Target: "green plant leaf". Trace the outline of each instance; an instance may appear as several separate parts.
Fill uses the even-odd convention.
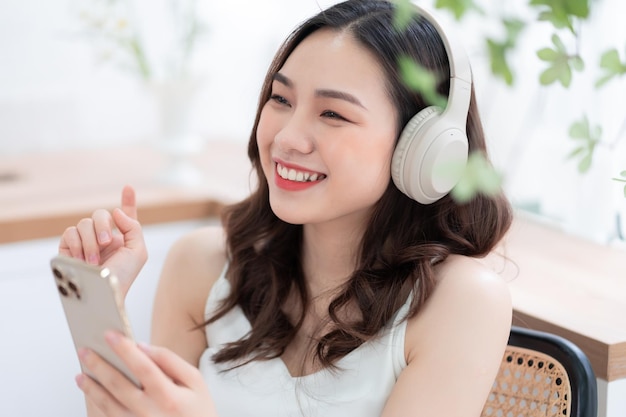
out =
[[[584,62],[581,56],[575,55],[577,56],[570,57],[569,61],[572,68],[579,72],[584,70]]]
[[[467,12],[473,9],[480,11],[480,8],[475,4],[473,0],[437,0],[434,6],[438,9],[446,9],[450,11],[454,16],[456,20],[460,20]]]
[[[541,60],[550,62],[555,61],[557,60],[560,55],[558,52],[550,48],[546,47],[537,51],[537,55]]]
[[[560,66],[550,66],[540,74],[540,83],[543,85],[547,85],[551,84],[560,78],[560,73],[562,69]]]
[[[626,183],[626,170],[620,172],[620,177],[622,178],[613,178],[614,181],[623,182],[621,183]],[[624,187],[624,196],[626,199],[626,184]]]
[[[567,54],[567,50],[563,42],[560,37],[556,34],[553,34],[551,38],[553,44],[556,48],[556,51],[566,55]]]
[[[507,85],[512,85],[514,80],[512,72],[507,60],[507,51],[511,48],[505,43],[500,43],[492,39],[487,39],[488,50],[491,64],[491,70],[494,76],[502,78]]]
[[[478,152],[472,152],[469,156],[461,179],[451,191],[452,196],[458,203],[466,203],[479,194],[488,195],[493,195],[499,192],[501,188],[502,178],[501,176],[486,159],[482,153]]]
[[[586,115],[584,115],[582,120],[577,121],[573,123],[570,127],[569,132],[569,137],[576,139],[590,139],[590,132],[589,121]]]
[[[589,0],[565,0],[564,2],[567,13],[574,16],[581,18],[588,18],[590,10],[589,4]]]
[[[587,172],[591,166],[592,162],[593,153],[586,153],[583,157],[579,162],[578,166],[578,170],[581,174]]]
[[[540,74],[540,83],[543,85],[548,85],[558,81],[566,88],[570,86],[572,78],[572,70],[581,71],[584,69],[584,60],[578,55],[569,55],[564,44],[558,35],[554,34],[551,39],[555,49],[547,47],[537,51],[537,56],[542,60],[551,64]]]
[[[588,171],[592,164],[594,151],[601,138],[602,130],[600,126],[591,126],[588,116],[584,115],[580,120],[574,122],[569,129],[569,136],[578,143],[577,147],[568,155],[568,159],[578,159],[577,169],[580,173],[584,173]]]
[[[581,146],[577,148],[576,148],[567,155],[567,159],[570,159],[582,154],[586,152],[587,148],[586,146]]]
[[[569,28],[573,33],[573,24],[571,20],[567,15],[556,13],[553,11],[544,11],[539,14],[538,20],[543,21],[547,21],[551,23],[556,29]]]
[[[507,45],[514,47],[516,44],[520,34],[525,27],[525,23],[518,19],[504,19],[503,22],[506,31],[506,35]]]
[[[400,32],[405,30],[409,24],[414,15],[416,10],[410,0],[394,0],[396,7],[393,23],[395,29]]]
[[[616,49],[612,49],[605,52],[601,57],[600,63],[600,67],[614,73],[618,73],[624,70],[625,65],[620,61],[619,53]]]
[[[433,73],[417,64],[411,57],[405,56],[400,57],[398,62],[400,73],[404,83],[411,89],[420,93],[428,104],[437,106],[444,109],[447,103],[447,99],[438,93],[436,89],[437,85],[437,81]]]
[[[611,49],[603,53],[600,60],[600,66],[604,71],[604,75],[596,81],[595,86],[600,87],[613,78],[619,76],[626,74],[626,63],[622,63],[620,60],[619,53],[616,49]]]
[[[588,17],[589,13],[589,0],[531,0],[529,4],[540,8],[540,12],[538,18],[541,21],[545,21],[549,22],[557,29],[567,28],[573,33],[575,33],[573,22],[574,19],[584,19]]]
[[[561,83],[563,87],[567,88],[570,86],[572,77],[572,73],[570,68],[568,64],[564,65],[561,65],[557,68],[559,68],[558,78]]]

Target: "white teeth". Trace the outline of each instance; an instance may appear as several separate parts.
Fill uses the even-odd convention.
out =
[[[294,169],[290,169],[279,164],[277,164],[277,171],[280,177],[294,181],[301,182],[316,181],[318,178],[323,180],[324,176],[320,174],[312,173],[301,171],[297,171]]]

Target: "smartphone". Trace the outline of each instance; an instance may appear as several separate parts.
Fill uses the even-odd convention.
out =
[[[84,347],[91,349],[98,354],[116,368],[137,386],[141,387],[138,380],[109,346],[104,338],[104,333],[108,330],[115,330],[132,339],[132,334],[130,324],[125,312],[123,300],[118,289],[118,281],[116,277],[109,269],[88,264],[81,260],[59,255],[51,259],[50,265],[76,351]],[[81,365],[82,371],[93,378],[97,379],[86,369]]]

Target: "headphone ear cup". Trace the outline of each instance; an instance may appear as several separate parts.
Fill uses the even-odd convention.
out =
[[[462,170],[457,168],[464,166],[467,161],[468,147],[468,140],[465,132],[448,122],[446,117],[441,115],[441,109],[432,106],[424,109],[418,113],[407,123],[400,136],[392,158],[392,178],[397,188],[411,198],[423,204],[429,204],[438,200],[449,192],[459,180],[462,174]]]

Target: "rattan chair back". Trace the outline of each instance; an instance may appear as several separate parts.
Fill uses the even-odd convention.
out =
[[[597,409],[597,390],[595,376],[588,359],[578,347],[563,338],[548,333],[513,327],[505,354],[502,360],[498,375],[482,412],[482,417],[596,417]]]

